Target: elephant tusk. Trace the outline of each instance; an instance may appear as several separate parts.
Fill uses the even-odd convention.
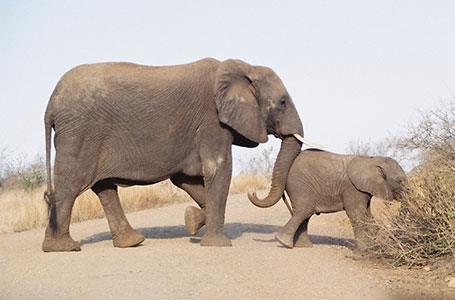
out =
[[[301,136],[302,135],[295,133],[297,134],[293,134],[294,137],[301,142],[306,145],[310,147],[321,149],[325,148],[324,146],[316,144],[313,143],[308,141]]]

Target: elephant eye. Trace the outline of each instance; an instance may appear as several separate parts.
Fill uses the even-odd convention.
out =
[[[281,107],[285,107],[286,103],[286,98],[284,97],[282,97],[279,102]]]

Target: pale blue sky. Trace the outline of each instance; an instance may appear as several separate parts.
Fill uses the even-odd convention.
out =
[[[43,112],[52,90],[63,73],[77,64],[106,61],[126,61],[154,65],[185,63],[205,57],[214,57],[218,59],[239,58],[251,63],[270,66],[279,74],[297,105],[308,139],[327,146],[329,150],[343,152],[351,140],[376,140],[399,132],[416,114],[416,110],[432,107],[440,101],[455,96],[455,1],[121,1],[63,1],[3,1],[0,6],[0,146],[5,146],[18,153],[33,155],[44,152]],[[253,153],[258,150],[245,149],[234,153]]]

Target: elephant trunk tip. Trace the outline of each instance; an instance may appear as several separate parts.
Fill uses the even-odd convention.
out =
[[[249,192],[247,195],[249,200],[253,205],[258,206],[259,206],[258,203],[260,203],[260,199],[257,196],[256,192]]]
[[[256,194],[256,192],[249,192],[247,195],[249,200],[254,204],[254,202],[258,200],[258,198]]]
[[[267,197],[263,199],[259,199],[257,196],[256,192],[252,192],[247,194],[248,198],[252,204],[258,207],[263,208],[267,208],[272,206],[278,202],[268,196]]]

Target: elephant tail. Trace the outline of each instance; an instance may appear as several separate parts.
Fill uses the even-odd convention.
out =
[[[52,129],[54,125],[54,121],[51,115],[47,109],[45,116],[45,134],[46,156],[46,161],[47,183],[47,189],[44,193],[44,199],[48,205],[49,223],[52,230],[57,228],[55,197],[54,192],[52,186],[51,161],[51,139]]]

